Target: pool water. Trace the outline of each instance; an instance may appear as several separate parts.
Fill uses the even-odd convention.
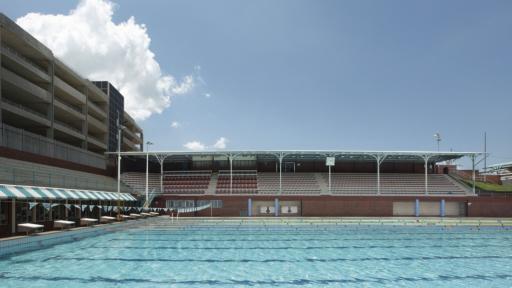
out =
[[[352,225],[287,223],[283,224],[261,221],[220,222],[182,221],[178,226],[167,218],[155,220],[154,224],[100,236],[0,259],[0,287],[252,287],[466,287],[512,287],[512,230],[495,227],[477,229],[473,227],[457,227],[453,228],[380,225]]]

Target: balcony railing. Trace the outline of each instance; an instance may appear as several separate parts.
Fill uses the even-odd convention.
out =
[[[16,50],[13,48],[9,46],[4,43],[1,44],[1,45],[3,49],[4,49],[15,55],[19,58],[26,62],[33,67],[46,74],[49,73],[46,71],[32,60],[21,54]]]
[[[60,103],[69,108],[81,114],[82,114],[82,110],[81,108],[74,105],[68,103],[63,100],[62,98],[55,96],[55,99],[59,101],[59,103]]]
[[[44,156],[68,161],[79,164],[85,165],[102,169],[106,169],[106,159],[104,155],[98,154],[64,143],[36,134],[4,124],[0,128],[0,146]]]
[[[65,127],[74,131],[78,133],[82,133],[82,130],[71,125],[63,122],[56,119],[54,119],[54,122]]]
[[[41,112],[31,108],[19,103],[13,101],[7,98],[2,98],[2,101],[21,110],[34,114],[35,114],[46,119],[47,119],[47,115]]]

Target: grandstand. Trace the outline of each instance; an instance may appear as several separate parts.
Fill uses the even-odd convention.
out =
[[[215,201],[216,207],[210,213],[217,216],[268,216],[268,210],[272,216],[279,216],[279,206],[287,207],[288,216],[433,216],[452,215],[456,216],[473,215],[508,215],[509,211],[501,202],[485,203],[478,196],[474,181],[478,176],[476,170],[458,171],[454,165],[446,165],[447,161],[468,157],[474,167],[482,153],[475,152],[341,151],[224,151],[196,152],[171,151],[167,152],[123,152],[122,181],[142,196],[145,192],[146,169],[145,158],[150,158],[148,191],[157,192],[152,204],[159,207],[191,207],[203,205],[209,201]],[[211,216],[200,212],[196,215]]]

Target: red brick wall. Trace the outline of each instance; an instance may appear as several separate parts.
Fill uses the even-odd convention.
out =
[[[302,216],[393,216],[393,202],[398,201],[415,201],[415,199],[420,199],[420,201],[439,201],[443,200],[462,203],[464,205],[469,202],[468,215],[472,217],[512,217],[512,199],[506,198],[480,197],[436,197],[432,196],[426,197],[396,196],[389,197],[365,196],[280,196],[276,197],[272,196],[221,196],[209,195],[207,196],[162,196],[157,199],[158,204],[157,207],[165,207],[165,200],[169,199],[180,200],[205,200],[212,199],[223,200],[223,208],[207,210],[196,213],[196,216],[209,216],[212,211],[214,216],[238,217],[242,211],[246,211],[248,204],[248,198],[252,198],[253,201],[272,201],[277,198],[283,201],[301,201],[301,206]]]

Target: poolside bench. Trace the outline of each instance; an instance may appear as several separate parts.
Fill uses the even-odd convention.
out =
[[[98,219],[90,218],[81,218],[80,221],[80,225],[83,225],[88,226],[94,223],[98,222]]]
[[[115,217],[107,216],[103,216],[101,217],[100,218],[100,222],[103,223],[109,223],[115,221],[116,219]]]
[[[44,226],[39,224],[29,223],[21,223],[17,225],[20,232],[26,232],[26,233],[28,236],[30,232],[34,232],[33,233],[44,229]]]
[[[75,225],[75,223],[74,221],[60,220],[55,220],[54,223],[54,228],[59,228],[63,229],[65,228],[69,228]]]

